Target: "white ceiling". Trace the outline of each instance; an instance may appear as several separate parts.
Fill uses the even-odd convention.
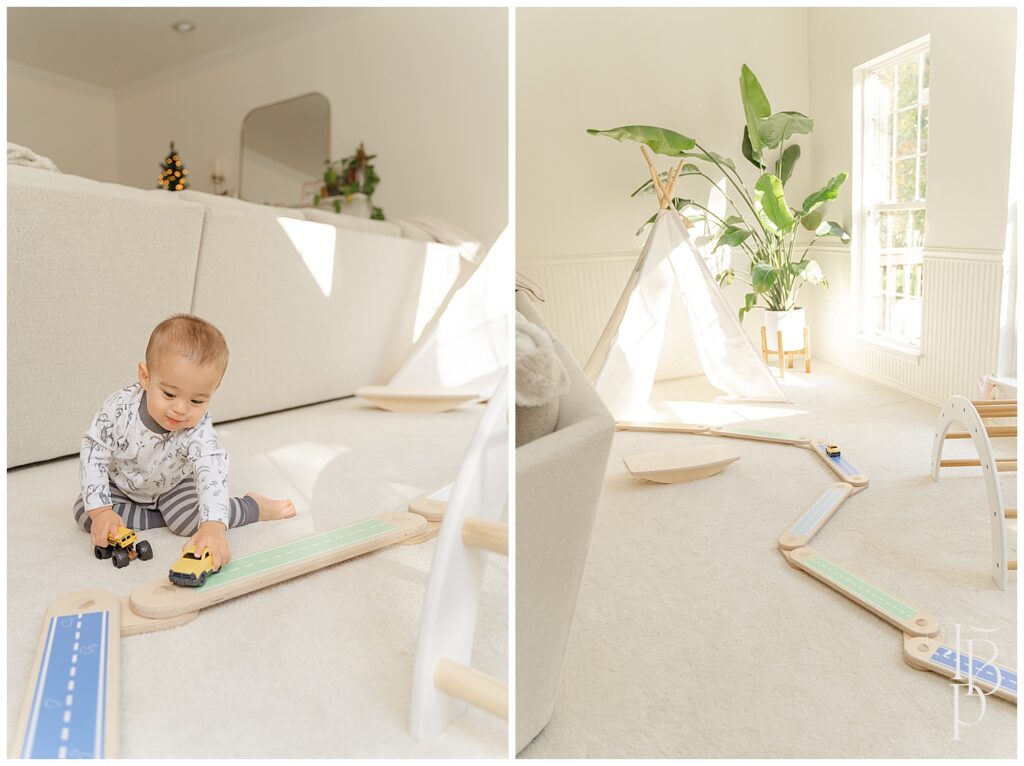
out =
[[[116,90],[123,88],[203,57],[278,38],[326,19],[361,12],[361,8],[216,8],[39,7],[35,8],[8,8],[8,60]],[[171,24],[185,19],[196,24],[196,29],[184,34],[172,30]]]

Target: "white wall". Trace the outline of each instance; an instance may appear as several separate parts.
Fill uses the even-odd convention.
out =
[[[508,68],[506,9],[401,9],[369,9],[227,59],[136,86],[119,96],[117,105],[121,182],[151,188],[170,141],[174,139],[196,191],[213,190],[209,177],[216,159],[223,161],[227,187],[237,191],[241,122],[250,109],[312,91],[322,92],[331,103],[331,152],[334,159],[348,155],[361,140],[377,158],[374,165],[382,179],[373,200],[391,218],[427,213],[457,224],[490,244],[507,224]]]
[[[7,95],[8,141],[27,147],[53,160],[63,172],[114,182],[118,180],[114,91],[13,62],[8,62]]]
[[[821,294],[809,296],[808,309],[817,353],[852,369],[934,402],[956,393],[970,393],[976,376],[995,371],[1000,299],[1000,262],[1005,239],[1016,23],[1013,9],[923,8],[834,8],[809,10],[810,101],[817,123],[812,142],[815,177],[852,167],[853,68],[928,33],[931,38],[931,66],[922,353],[919,359],[891,352],[852,338],[847,318],[852,314],[851,253],[842,248],[824,247],[817,254],[833,286],[827,304]],[[832,215],[850,228],[852,189],[849,184],[832,208]]]
[[[638,145],[585,134],[586,129],[645,124],[667,127],[695,138],[708,149],[733,158],[750,181],[756,178],[754,168],[741,157],[740,146],[744,121],[738,83],[741,66],[746,62],[760,79],[774,111],[787,109],[810,113],[808,85],[807,11],[799,8],[755,9],[519,9],[517,17],[517,268],[544,287],[549,300],[540,307],[546,319],[579,360],[584,362],[608,317],[643,243],[633,233],[658,207],[653,195],[631,199],[627,196],[649,176]],[[811,146],[803,139],[803,155],[788,186],[789,196],[798,201],[824,180],[811,173]],[[676,188],[682,195],[707,201],[709,184],[702,179],[684,179]],[[751,336],[758,328],[753,316],[744,323]],[[742,291],[736,288],[732,300],[738,307]]]

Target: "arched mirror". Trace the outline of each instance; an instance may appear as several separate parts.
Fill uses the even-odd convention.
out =
[[[243,120],[241,146],[240,197],[251,202],[293,206],[311,203],[311,195],[323,173],[325,161],[330,157],[330,104],[323,94],[315,92],[253,109]]]

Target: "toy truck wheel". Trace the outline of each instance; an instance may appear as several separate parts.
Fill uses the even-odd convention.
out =
[[[116,549],[111,553],[112,562],[115,568],[122,568],[128,566],[130,559],[128,552],[122,549]]]
[[[198,577],[198,586],[200,587],[204,585],[207,578],[207,573],[203,572]]]
[[[94,551],[96,558],[101,560],[105,559],[110,558],[111,554],[111,549],[108,547],[95,546]]]
[[[139,558],[145,561],[149,560],[153,558],[153,551],[151,545],[146,541],[140,541],[135,545],[135,549]]]

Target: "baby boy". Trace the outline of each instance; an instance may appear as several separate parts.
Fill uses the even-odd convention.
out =
[[[177,314],[160,323],[151,334],[144,361],[138,364],[138,382],[117,391],[106,399],[83,438],[80,455],[81,494],[74,507],[74,517],[96,545],[106,546],[108,534],[123,526],[138,530],[165,526],[178,535],[191,537],[182,549],[194,544],[197,555],[209,547],[215,568],[231,559],[225,530],[258,521],[288,518],[297,513],[291,500],[272,500],[252,491],[243,497],[229,497],[227,489],[228,457],[213,427],[208,408],[227,368],[228,350],[222,333],[210,323],[191,314]]]

